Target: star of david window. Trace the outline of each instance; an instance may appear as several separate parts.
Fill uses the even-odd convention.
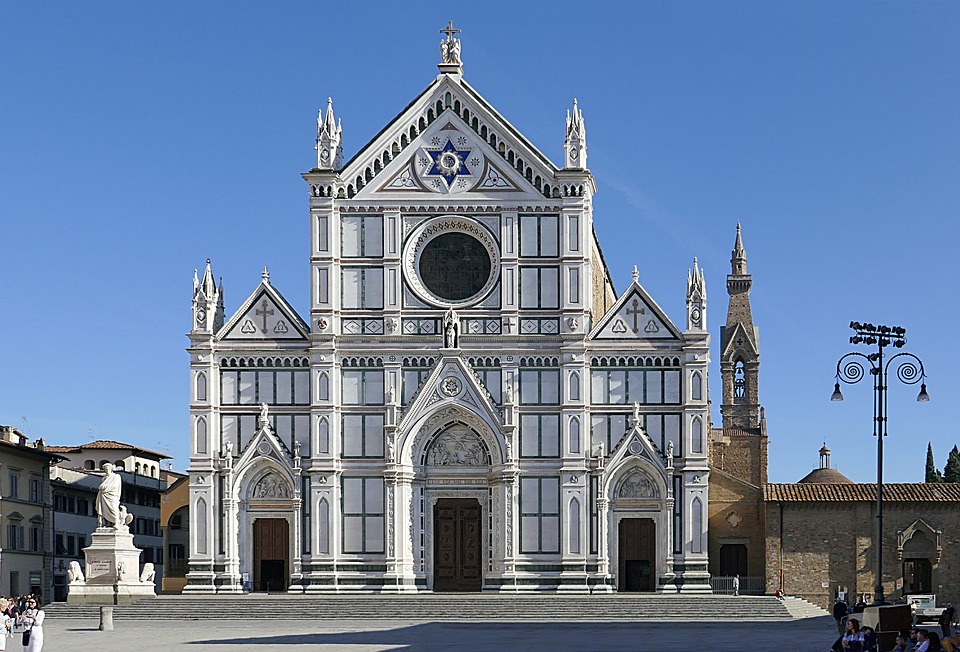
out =
[[[459,175],[471,175],[470,170],[466,167],[466,162],[471,153],[471,149],[458,150],[448,138],[446,143],[439,151],[427,151],[432,160],[432,165],[426,174],[433,177],[442,177],[446,182],[451,187]],[[459,139],[465,143],[465,139]]]

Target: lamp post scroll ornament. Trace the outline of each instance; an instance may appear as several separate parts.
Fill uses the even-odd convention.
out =
[[[896,379],[906,385],[922,384],[916,400],[922,403],[930,400],[926,390],[924,366],[920,358],[909,352],[898,352],[885,360],[884,350],[888,345],[900,350],[905,344],[905,329],[898,326],[875,325],[853,321],[849,324],[855,333],[850,339],[850,344],[876,345],[877,351],[867,354],[852,350],[837,361],[835,389],[831,397],[831,401],[844,401],[839,383],[856,384],[868,374],[873,377],[874,403],[874,435],[877,439],[877,518],[875,539],[876,557],[876,578],[874,604],[885,604],[882,576],[883,496],[883,439],[887,434],[887,394],[890,370],[894,370]]]

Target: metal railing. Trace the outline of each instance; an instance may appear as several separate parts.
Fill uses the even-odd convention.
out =
[[[765,592],[765,578],[762,576],[740,576],[739,581],[739,594],[744,595],[763,595]],[[710,584],[714,594],[723,594],[732,595],[734,592],[734,580],[733,576],[712,576],[710,579]]]

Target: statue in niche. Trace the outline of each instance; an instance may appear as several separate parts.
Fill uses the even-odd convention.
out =
[[[513,386],[511,382],[507,382],[505,386],[505,399],[507,404],[513,404],[514,400],[514,395]]]
[[[651,480],[641,473],[636,472],[623,482],[617,495],[620,498],[654,498],[658,497],[657,488]]]
[[[270,473],[263,477],[254,488],[252,494],[252,498],[289,498],[289,490],[285,483],[279,480],[274,474]]]
[[[444,339],[444,344],[445,348],[458,348],[459,344],[459,338],[460,322],[458,314],[451,307],[445,315],[443,319]]]

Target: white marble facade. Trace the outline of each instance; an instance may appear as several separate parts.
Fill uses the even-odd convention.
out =
[[[586,127],[576,101],[566,120],[564,168],[557,167],[512,128],[462,77],[459,42],[448,29],[439,76],[400,115],[343,166],[340,125],[330,103],[318,118],[317,166],[303,174],[309,193],[310,283],[309,317],[301,317],[270,282],[269,272],[229,320],[210,265],[195,281],[190,348],[191,416],[189,592],[233,592],[282,588],[292,592],[366,590],[408,592],[437,590],[449,579],[446,543],[456,546],[455,575],[473,590],[650,591],[709,591],[706,540],[709,340],[704,279],[696,263],[686,281],[685,329],[675,326],[637,280],[617,295],[593,232],[595,181],[587,168]],[[438,537],[441,506],[479,506],[479,521],[454,520],[454,538]]]

